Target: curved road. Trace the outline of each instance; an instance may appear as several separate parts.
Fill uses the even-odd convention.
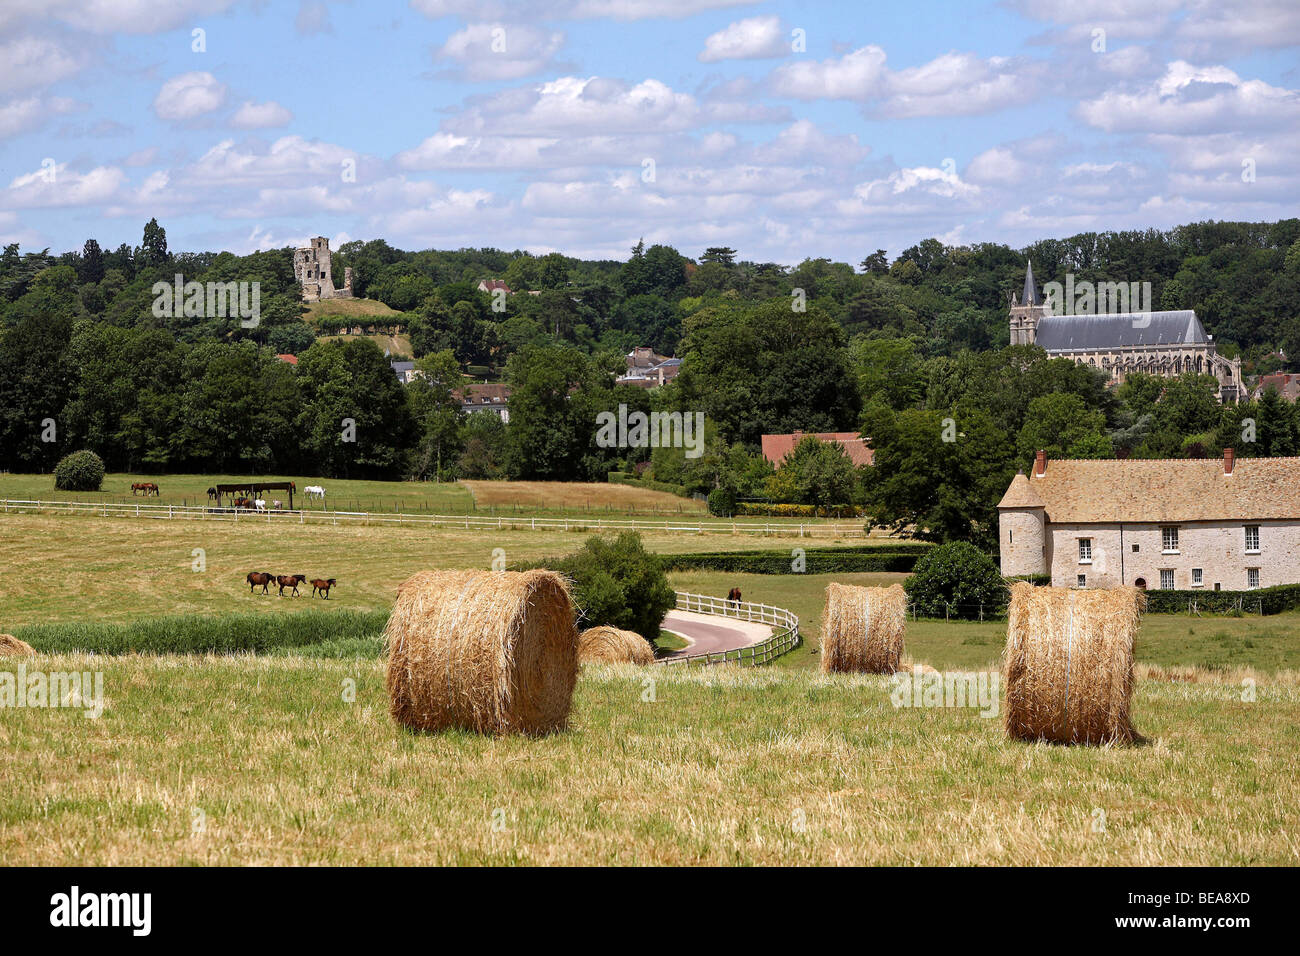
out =
[[[666,656],[670,658],[733,650],[763,641],[772,635],[774,629],[768,625],[719,616],[679,610],[671,610],[665,616],[662,627],[692,642],[689,646]]]

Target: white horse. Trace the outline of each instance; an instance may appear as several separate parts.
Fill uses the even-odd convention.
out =
[[[324,499],[326,495],[325,489],[321,486],[306,486],[303,491],[307,497],[312,498]]]
[[[273,510],[282,510],[283,504],[281,500],[274,500],[272,504]]]
[[[254,504],[257,511],[266,511],[266,504],[267,504],[265,499],[255,499]]]

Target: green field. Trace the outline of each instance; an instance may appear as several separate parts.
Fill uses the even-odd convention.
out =
[[[1294,729],[1300,720],[1300,689],[1293,683],[1261,683],[1256,703],[1244,703],[1235,684],[1140,681],[1132,710],[1149,743],[1131,748],[1072,748],[1008,741],[999,722],[967,709],[894,709],[885,679],[721,667],[692,673],[655,668],[654,702],[644,701],[646,671],[588,667],[577,685],[570,731],[542,739],[410,734],[388,718],[380,661],[255,657],[42,658],[49,670],[99,669],[108,703],[97,721],[74,709],[11,709],[0,723],[0,855],[9,863],[77,865],[190,864],[968,864],[1295,865],[1298,797]]]

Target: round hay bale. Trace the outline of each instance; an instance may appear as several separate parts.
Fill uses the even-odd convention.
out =
[[[388,653],[387,684],[391,716],[400,724],[418,730],[435,731],[456,727],[489,734],[521,733],[539,735],[565,728],[578,672],[577,639],[573,608],[565,579],[552,571],[533,570],[524,572],[446,571],[419,572],[402,584],[385,632]]]
[[[29,644],[11,635],[5,634],[0,634],[0,657],[22,657],[35,656],[35,651]]]
[[[861,587],[831,583],[826,588],[826,602],[821,621],[821,668],[823,672],[851,672],[892,674],[899,670],[903,649],[906,612],[906,593],[900,584],[887,587]]]
[[[1024,581],[1012,585],[1005,658],[1006,728],[1010,738],[1075,744],[1130,743],[1135,737],[1129,714],[1133,683],[1133,647],[1146,596],[1137,588],[1082,590],[1034,586]]]
[[[653,663],[654,653],[649,643],[639,634],[605,625],[585,629],[580,635],[578,654],[580,662],[627,663],[646,665]]]

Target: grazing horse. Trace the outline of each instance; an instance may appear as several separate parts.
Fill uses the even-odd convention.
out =
[[[156,495],[160,494],[158,484],[151,482],[145,482],[141,483],[133,483],[131,487],[132,495],[135,496],[137,492],[146,496],[151,494]]]
[[[739,610],[739,606],[742,601],[741,589],[732,587],[729,592],[727,598],[727,602],[734,605],[737,610]]]
[[[293,596],[298,596],[298,585],[306,580],[305,575],[301,574],[295,575],[281,575],[276,577],[275,580],[279,588],[280,597],[283,597],[283,592],[286,587],[291,588]]]
[[[132,495],[135,496],[139,492],[143,491],[146,486],[142,483],[133,483],[131,486]]]
[[[315,579],[310,582],[313,586],[313,597],[319,591],[324,599],[328,599],[329,589],[337,583],[333,578],[325,580]]]
[[[306,486],[304,489],[304,494],[309,498],[315,498],[323,500],[326,496],[325,489],[321,486],[314,486]]]
[[[250,595],[256,586],[262,586],[264,594],[269,593],[268,587],[275,579],[271,573],[263,572],[250,572],[245,580],[250,584]]]
[[[218,495],[215,487],[209,487],[206,492],[206,494],[209,500],[218,499],[220,495]]]

